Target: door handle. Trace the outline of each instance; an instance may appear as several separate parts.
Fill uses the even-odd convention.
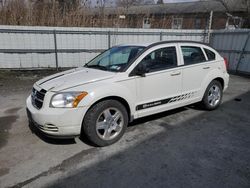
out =
[[[207,66],[209,67],[203,67],[203,69],[209,69],[211,67]]]
[[[177,76],[181,74],[181,72],[174,72],[176,73],[171,73],[171,76]]]

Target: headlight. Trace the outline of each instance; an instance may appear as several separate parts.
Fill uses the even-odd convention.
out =
[[[67,92],[63,93],[59,93],[54,95],[51,100],[50,105],[51,107],[60,108],[73,108],[77,107],[79,103],[88,93],[86,92]]]

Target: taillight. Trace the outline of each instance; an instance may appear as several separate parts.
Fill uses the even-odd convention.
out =
[[[224,61],[226,69],[227,71],[228,69],[228,65],[229,67],[228,61],[226,57],[224,57]]]

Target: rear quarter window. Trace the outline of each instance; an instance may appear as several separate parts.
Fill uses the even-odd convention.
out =
[[[204,48],[204,50],[206,54],[209,61],[214,60],[215,60],[216,55],[215,54],[215,53],[208,49]]]
[[[184,62],[185,65],[189,65],[198,63],[205,62],[206,60],[206,59],[202,50],[200,47],[192,46],[182,46],[181,48],[183,56]]]

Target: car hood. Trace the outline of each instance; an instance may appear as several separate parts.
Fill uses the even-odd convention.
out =
[[[112,78],[116,73],[105,71],[94,69],[87,68],[81,67],[83,68],[78,68],[58,73],[44,78],[35,83],[37,84],[36,85],[48,91],[48,90],[55,91],[60,91],[64,90],[78,86],[85,84],[96,82]]]

